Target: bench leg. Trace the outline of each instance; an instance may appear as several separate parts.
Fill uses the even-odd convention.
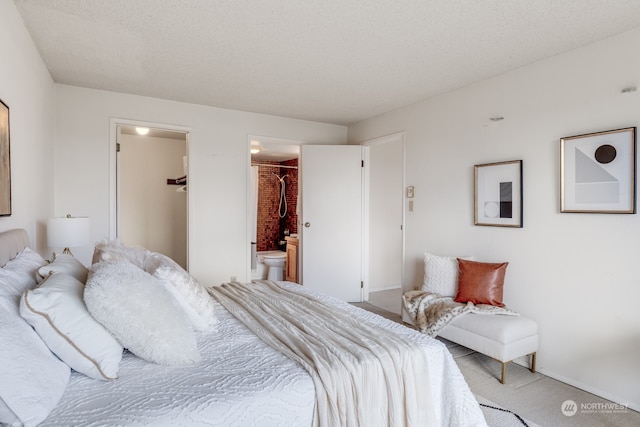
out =
[[[531,354],[531,358],[530,371],[533,373],[537,372],[536,371],[536,352],[535,352]]]
[[[501,362],[500,360],[501,366],[501,376],[500,380],[501,384],[505,384],[506,376],[506,367],[509,362]],[[527,356],[531,356],[530,367],[530,371],[533,373],[537,372],[536,371],[536,352],[534,352]]]

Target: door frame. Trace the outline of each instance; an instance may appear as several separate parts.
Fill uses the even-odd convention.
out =
[[[119,135],[118,134],[119,126],[147,127],[152,128],[186,133],[187,176],[191,172],[192,164],[190,157],[190,148],[191,128],[189,127],[147,121],[117,118],[111,117],[109,127],[110,131],[109,140],[109,192],[110,196],[109,223],[109,240],[116,240],[119,236],[119,225],[118,221],[120,216],[118,198],[119,193],[118,188],[119,182],[118,178],[117,157],[118,155],[116,149]],[[189,264],[190,226],[192,209],[191,208],[192,199],[187,192],[187,267]]]
[[[366,167],[364,183],[365,187],[364,192],[364,202],[365,206],[364,211],[364,224],[365,230],[363,239],[365,251],[363,263],[364,291],[364,299],[366,302],[369,298],[370,270],[370,212],[369,208],[371,185],[370,177],[371,171],[371,167]],[[366,147],[371,147],[377,145],[381,145],[399,140],[401,142],[402,156],[402,168],[401,173],[402,177],[402,189],[406,188],[406,160],[405,137],[405,132],[399,132],[367,140],[360,144]],[[403,193],[402,197],[401,240],[401,269],[400,286],[404,294],[405,277],[406,227],[406,194]],[[370,160],[370,150],[365,150],[365,165],[368,165]]]

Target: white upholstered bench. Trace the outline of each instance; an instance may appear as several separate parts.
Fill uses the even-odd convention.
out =
[[[467,313],[459,316],[440,330],[438,335],[448,340],[491,357],[502,363],[501,377],[500,381],[504,385],[505,379],[506,365],[514,359],[524,356],[531,356],[530,371],[535,374],[536,366],[536,354],[538,346],[538,340],[537,323],[533,320],[523,316],[493,315]]]

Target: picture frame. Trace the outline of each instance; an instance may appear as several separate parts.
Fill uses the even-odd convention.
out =
[[[474,225],[523,228],[523,183],[522,178],[523,164],[522,160],[509,161],[474,165],[474,174],[475,189],[474,194]]]
[[[0,216],[10,216],[12,212],[11,199],[11,172],[10,149],[10,132],[9,107],[0,99]]]
[[[562,213],[605,213],[636,214],[636,126],[620,129],[561,138],[560,143],[560,204]]]

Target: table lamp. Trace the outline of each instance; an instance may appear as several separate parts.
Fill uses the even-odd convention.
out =
[[[90,223],[88,217],[72,217],[69,213],[66,217],[52,218],[48,220],[47,227],[47,243],[50,248],[64,248],[62,253],[72,255],[70,248],[86,246],[90,243]]]

